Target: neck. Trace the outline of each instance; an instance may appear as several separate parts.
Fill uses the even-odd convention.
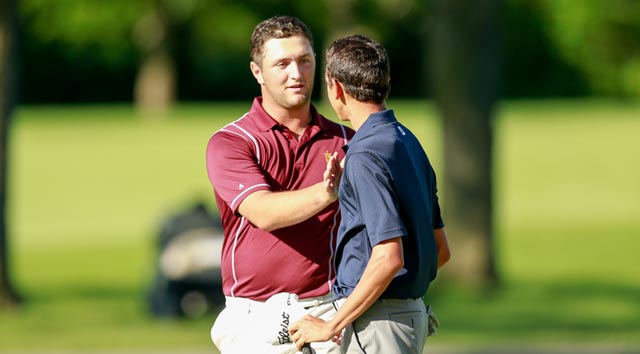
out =
[[[310,103],[307,103],[298,108],[285,108],[276,104],[270,104],[263,101],[262,105],[265,111],[280,124],[286,126],[291,131],[298,136],[302,135],[311,121],[311,114]]]
[[[357,131],[361,127],[371,114],[377,113],[382,111],[386,109],[386,105],[383,103],[380,104],[364,102],[357,102],[357,101],[352,104],[350,111],[350,120],[353,128]]]

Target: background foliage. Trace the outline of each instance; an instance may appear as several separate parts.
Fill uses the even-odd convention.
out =
[[[317,53],[322,53],[322,49],[338,25],[330,21],[331,0],[313,1],[244,0],[149,0],[127,1],[21,0],[21,18],[23,37],[21,102],[130,101],[140,55],[136,40],[145,33],[142,27],[145,11],[157,1],[166,9],[172,35],[171,53],[177,63],[178,97],[182,101],[244,99],[258,93],[248,69],[248,39],[255,24],[266,17],[278,14],[293,14],[304,20],[314,32]],[[637,1],[619,0],[573,1],[568,0],[505,0],[502,6],[503,28],[503,97],[603,96],[640,97],[640,5]],[[349,0],[343,4],[350,29],[374,36],[386,46],[392,60],[394,97],[422,97],[429,95],[425,78],[425,52],[426,6],[424,0]]]

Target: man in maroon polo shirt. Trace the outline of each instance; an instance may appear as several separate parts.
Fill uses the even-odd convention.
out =
[[[264,323],[269,323],[265,302],[276,295],[284,293],[296,294],[285,299],[298,299],[305,312],[329,318],[335,313],[330,292],[334,276],[333,251],[339,220],[337,189],[342,171],[339,162],[345,156],[342,148],[353,135],[353,131],[320,115],[310,102],[315,70],[315,57],[311,33],[304,23],[293,17],[279,16],[264,21],[256,26],[251,38],[251,71],[261,88],[261,96],[255,99],[249,112],[211,136],[207,149],[207,167],[222,220],[225,237],[222,252],[222,267],[223,291],[227,299],[225,308],[219,315],[212,329],[212,339],[222,353],[295,353],[295,345],[291,344],[286,330],[271,344],[260,335]],[[315,353],[339,353],[339,347],[330,341],[313,345]]]

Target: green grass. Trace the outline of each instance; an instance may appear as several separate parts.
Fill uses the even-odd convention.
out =
[[[143,297],[153,272],[154,240],[163,217],[201,199],[214,206],[204,163],[204,149],[211,133],[248,110],[248,103],[211,105],[183,105],[163,120],[142,119],[129,106],[98,106],[20,107],[11,131],[9,212],[11,252],[15,281],[28,302],[18,310],[0,313],[0,351],[30,349],[84,350],[89,349],[213,349],[208,334],[213,317],[187,321],[156,320],[147,314]],[[430,296],[443,326],[431,344],[565,343],[617,343],[640,347],[640,264],[637,253],[640,248],[640,138],[640,105],[603,101],[541,101],[503,103],[495,120],[496,166],[496,222],[498,263],[505,284],[495,292],[478,294],[437,281]],[[419,136],[439,173],[442,169],[441,125],[431,104],[416,102],[390,102],[400,118]]]

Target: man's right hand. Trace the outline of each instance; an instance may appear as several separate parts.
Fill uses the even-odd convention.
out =
[[[323,176],[325,191],[332,202],[337,200],[338,196],[339,186],[343,170],[343,162],[338,162],[338,153],[334,152],[327,160],[327,166]]]

